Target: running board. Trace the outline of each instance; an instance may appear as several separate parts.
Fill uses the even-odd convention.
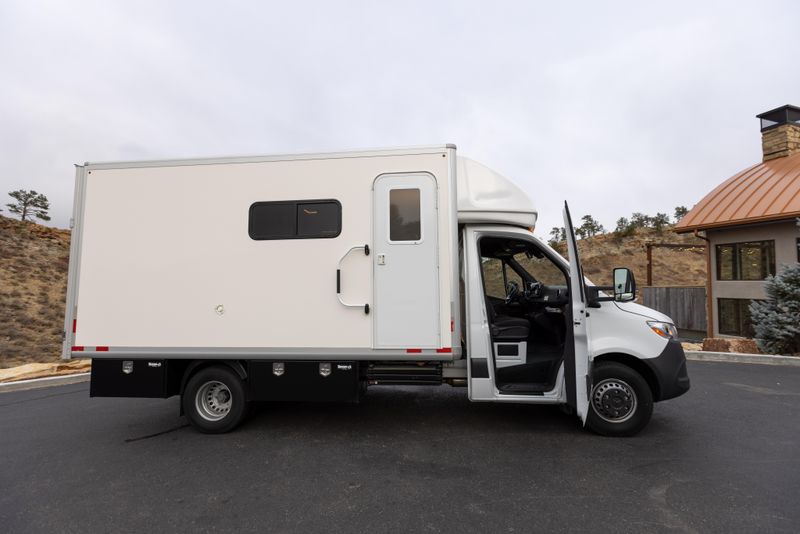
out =
[[[370,364],[366,371],[366,379],[369,385],[442,385],[442,368],[441,364],[431,364],[427,363],[423,365],[411,364]]]
[[[500,394],[525,395],[535,395],[542,396],[547,391],[551,390],[553,388],[549,384],[529,383],[509,383],[497,388]]]

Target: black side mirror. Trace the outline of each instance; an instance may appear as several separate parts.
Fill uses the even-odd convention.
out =
[[[613,270],[614,296],[615,300],[619,302],[627,302],[635,300],[636,296],[636,285],[633,273],[629,268],[616,268]]]

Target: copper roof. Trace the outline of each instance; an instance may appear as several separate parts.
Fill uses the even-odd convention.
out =
[[[800,153],[789,156],[775,159],[755,165],[731,177],[708,194],[683,217],[675,227],[675,231],[681,233],[691,231],[800,217]]]

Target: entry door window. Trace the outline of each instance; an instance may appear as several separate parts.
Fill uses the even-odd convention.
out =
[[[400,242],[419,243],[422,239],[422,231],[420,197],[420,189],[410,188],[406,189],[390,189],[389,198],[390,209],[389,216],[389,241],[395,243]]]

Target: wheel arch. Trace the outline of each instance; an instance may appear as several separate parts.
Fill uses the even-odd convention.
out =
[[[655,402],[661,399],[661,388],[657,377],[654,371],[641,359],[629,354],[621,353],[607,353],[595,357],[593,360],[594,364],[606,362],[615,362],[629,367],[642,376],[650,388]]]

